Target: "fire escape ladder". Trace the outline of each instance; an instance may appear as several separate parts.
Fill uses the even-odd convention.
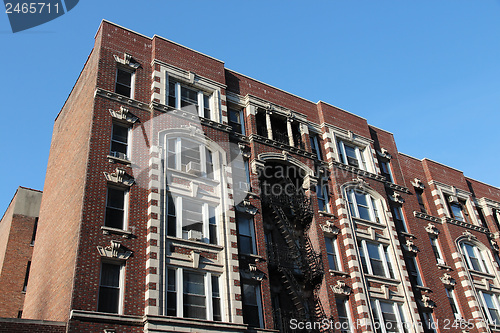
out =
[[[305,252],[307,263],[308,268],[307,275],[309,282],[310,280],[311,285],[316,286],[321,283],[324,273],[324,268],[321,253],[316,252],[313,247],[309,237],[306,235],[304,235],[305,245]]]
[[[306,306],[306,301],[303,297],[303,290],[299,283],[296,279],[292,272],[287,268],[283,267],[279,267],[279,271],[283,274],[284,278],[283,279],[284,286],[288,292],[294,305],[296,310],[301,314],[304,314],[304,318],[307,318],[309,315]]]

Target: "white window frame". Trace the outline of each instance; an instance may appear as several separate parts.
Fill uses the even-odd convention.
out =
[[[466,248],[466,244],[472,247],[473,254],[475,255],[475,259],[477,259],[480,267],[480,272],[490,274],[490,268],[487,263],[485,259],[483,251],[479,249],[476,245],[466,242],[462,242],[461,247],[462,253],[469,269],[473,271],[478,271],[477,270],[473,268],[473,265],[468,252]]]
[[[202,238],[201,242],[213,244],[215,245],[220,244],[220,205],[216,205],[215,203],[203,202],[199,202],[202,207],[202,217],[203,221],[202,232]],[[179,195],[174,193],[170,193],[173,202],[175,207],[176,235],[177,238],[183,239],[182,221],[184,212],[183,206],[185,200],[197,201],[195,200],[197,199]],[[216,227],[217,243],[210,243],[210,229],[210,221],[209,206],[215,208],[215,223]],[[168,216],[168,205],[166,205],[167,209],[167,213],[166,216]]]
[[[423,282],[421,272],[420,274],[420,269],[417,262],[416,257],[412,256],[410,256],[409,255],[408,260],[411,260],[415,268],[415,269],[417,276],[416,275],[417,281],[417,285],[419,286],[423,286]]]
[[[222,322],[225,317],[224,308],[225,310],[224,301],[224,294],[222,291],[221,275],[216,273],[207,272],[181,268],[179,267],[167,266],[166,272],[169,268],[175,270],[175,280],[176,308],[176,318],[184,318],[184,308],[183,304],[184,290],[184,270],[197,274],[202,274],[204,277],[204,291],[205,301],[206,317],[205,319],[188,317],[191,320],[204,320],[213,321],[213,305],[212,301],[213,297],[212,290],[212,275],[217,276],[218,278],[220,294],[219,296]],[[165,285],[168,286],[168,274],[165,274]],[[167,297],[164,297],[165,301],[165,309],[167,309]]]
[[[318,209],[319,207],[319,201],[322,200],[325,209],[321,210],[320,208],[319,210],[323,212],[331,213],[330,200],[329,189],[328,184],[321,184],[321,182],[320,181],[317,185],[316,191],[318,202]]]
[[[436,259],[437,263],[441,265],[445,265],[445,261],[441,247],[438,240],[436,236],[430,235],[429,237],[431,244],[431,248],[434,247],[436,248],[437,254],[433,251],[434,254]]]
[[[341,163],[355,167],[362,170],[368,171],[368,167],[366,161],[366,157],[365,153],[366,149],[362,148],[355,144],[351,143],[347,143],[343,140],[341,139],[337,139],[337,146],[339,150],[338,152],[339,154],[338,158]],[[355,150],[356,158],[357,158],[358,166],[352,165],[348,163],[348,161],[345,149],[345,145],[349,146]]]
[[[319,141],[322,134],[321,133],[311,132],[311,134],[310,135],[313,146],[311,148],[313,153],[316,153],[317,157],[317,159],[321,161],[322,159],[322,153],[321,146]]]
[[[135,69],[127,68],[124,66],[117,65],[115,76],[115,87],[114,92],[122,96],[124,96],[128,98],[133,99],[135,98],[135,79],[136,73]],[[130,73],[131,77],[130,96],[122,95],[116,92],[116,87],[118,83],[118,74],[119,70]]]
[[[325,242],[329,242],[331,243],[333,252],[328,252],[328,251],[325,247],[325,251],[327,255],[328,263],[330,262],[329,258],[330,254],[334,256],[335,263],[336,265],[335,269],[330,267],[330,270],[339,271],[343,271],[342,262],[342,261],[339,254],[340,254],[338,246],[338,241],[337,237],[334,237],[326,235],[325,238]]]
[[[486,316],[486,318],[490,324],[496,325],[500,325],[500,322],[494,322],[489,311],[484,295],[485,294],[491,296],[492,302],[500,317],[500,304],[499,295],[496,294],[479,291],[480,296],[483,309]]]
[[[373,273],[373,269],[371,263],[367,243],[376,246],[378,251],[379,256],[381,259],[384,270],[384,276],[382,276],[386,278],[393,279],[396,277],[391,277],[389,266],[389,264],[392,269],[393,274],[395,274],[394,269],[394,260],[389,250],[389,246],[381,243],[368,242],[364,239],[360,240],[361,244],[361,248],[359,250],[364,252],[362,254],[365,260],[368,271],[365,273],[375,276],[380,276]],[[384,251],[386,247],[387,251]]]
[[[261,287],[260,283],[248,283],[242,280],[241,284],[252,285],[256,287],[256,300],[258,309],[259,319],[259,324],[260,324],[259,328],[264,328],[263,313],[262,299],[261,292]],[[243,285],[241,289],[242,295],[242,309],[244,305],[243,300],[244,297],[243,292]]]
[[[106,194],[105,213],[104,224],[103,224],[106,228],[110,228],[120,230],[128,230],[128,223],[129,201],[129,189],[127,188],[122,187],[118,186],[114,186],[109,184],[108,185],[106,189]],[[108,206],[108,201],[109,189],[111,189],[116,190],[124,192],[123,217],[122,224],[123,228],[117,228],[110,226],[106,225],[106,221],[107,217],[106,217]]]
[[[397,220],[401,220],[402,222],[403,229],[404,232],[408,232],[408,230],[405,217],[404,216],[402,208],[400,205],[392,205],[393,212],[394,216],[393,217],[395,223],[397,219],[396,217],[396,212],[398,216],[399,215],[400,218]]]
[[[201,177],[212,180],[217,180],[218,178],[217,172],[216,172],[218,164],[218,154],[212,150],[204,144],[196,140],[189,139],[181,136],[182,137],[165,137],[165,152],[166,166],[167,170],[174,170],[182,172],[187,174],[187,172],[182,170],[182,141],[184,140],[196,144],[199,148],[200,163]],[[175,162],[174,163],[174,168],[169,167],[169,148],[168,144],[170,140],[175,140],[175,149],[173,157]],[[212,164],[213,174],[212,178],[208,177],[207,170],[207,156],[206,152],[208,149],[211,153],[212,157]]]
[[[339,297],[335,299],[336,301],[336,307],[337,305],[337,300],[338,300],[343,303],[343,306],[347,315],[348,326],[350,326],[346,329],[345,327],[341,326],[339,331],[341,332],[339,333],[346,333],[351,332],[354,326],[353,325],[351,313],[350,308],[349,300],[350,299],[346,298]],[[340,315],[339,318],[340,320]]]
[[[205,119],[215,120],[215,111],[214,103],[215,105],[215,100],[213,92],[208,92],[200,89],[196,87],[191,86],[177,80],[169,78],[167,74],[166,91],[166,105],[168,105],[169,91],[169,86],[170,82],[175,83],[175,108],[181,110],[181,102],[182,98],[181,95],[181,91],[182,87],[197,92],[197,98],[198,116],[205,118],[205,105],[204,96],[208,96],[209,102],[210,118]]]
[[[129,161],[131,160],[131,139],[132,134],[131,127],[121,123],[117,122],[113,122],[112,125],[110,144],[110,156],[117,158],[123,159]],[[112,151],[112,146],[114,141],[121,143],[122,144],[124,143],[113,139],[115,129],[115,125],[127,129],[127,137],[126,148],[127,146],[126,152],[124,157],[116,156],[118,152]]]
[[[365,195],[367,202],[369,210],[370,218],[368,221],[376,223],[381,223],[380,208],[378,200],[374,198],[367,192],[363,192],[362,194]],[[349,202],[349,210],[352,216],[358,219],[364,220],[366,219],[361,218],[359,212],[358,204],[355,195],[356,189],[349,189],[346,193],[348,204]]]
[[[457,300],[453,289],[451,288],[445,288],[445,291],[448,298],[453,304],[457,311],[456,314],[454,311],[454,315],[455,319],[461,319],[462,317],[461,310],[460,312],[459,304]]]
[[[387,333],[386,326],[387,325],[384,321],[383,317],[380,303],[383,302],[383,303],[392,304],[393,309],[396,319],[399,330],[399,332],[403,333],[406,331],[402,328],[406,325],[404,316],[406,315],[402,304],[397,302],[375,299],[371,299],[370,303],[373,313],[378,317],[380,324],[380,333]]]
[[[98,307],[99,305],[99,300],[101,288],[102,264],[106,264],[118,266],[119,266],[119,291],[118,306],[118,310],[117,314],[123,314],[124,289],[125,280],[125,275],[124,273],[125,269],[125,265],[121,263],[117,262],[109,261],[105,260],[101,262],[99,274],[99,279],[98,300]]]

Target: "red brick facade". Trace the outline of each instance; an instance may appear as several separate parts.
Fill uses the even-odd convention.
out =
[[[225,68],[223,62],[154,35],[152,39],[105,21],[100,26],[93,51],[55,123],[31,271],[22,318],[67,322],[70,332],[92,332],[110,330],[121,332],[193,330],[203,332],[241,332],[252,326],[258,331],[291,331],[291,318],[302,324],[324,323],[315,331],[329,331],[325,323],[350,323],[346,331],[373,332],[378,324],[406,324],[409,332],[433,331],[421,324],[431,318],[438,332],[486,332],[496,328],[491,322],[497,309],[500,317],[500,271],[497,263],[500,210],[500,189],[466,178],[462,172],[426,159],[420,160],[398,152],[393,134],[369,125],[367,120],[324,102],[314,103]],[[117,310],[98,311],[104,294],[102,271],[105,263],[120,266]],[[123,231],[105,225],[110,209],[109,189],[121,190],[125,198]],[[202,277],[204,303],[196,319],[187,319],[191,310],[186,294],[192,279]],[[113,157],[114,126],[128,127],[127,153]],[[264,189],[291,184],[300,191],[284,205]],[[130,73],[130,96],[117,93],[117,72]],[[194,161],[188,165],[182,142],[197,142]],[[242,110],[245,133],[236,133],[232,109]],[[248,162],[250,189],[240,179],[236,167]],[[266,171],[282,169],[300,171],[300,175],[266,177]],[[198,231],[188,220],[193,211],[203,217]],[[482,311],[490,296],[498,308]],[[220,287],[220,308],[209,300],[215,295]],[[243,219],[250,219],[249,236],[242,230]],[[210,114],[192,114],[191,104]],[[189,200],[199,203],[188,211]],[[208,177],[211,162],[213,166],[213,180]],[[447,295],[456,297],[455,309]],[[253,249],[243,247],[247,240]]]

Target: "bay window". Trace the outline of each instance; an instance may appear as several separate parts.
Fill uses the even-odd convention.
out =
[[[183,171],[193,175],[205,177],[210,179],[214,179],[214,164],[213,153],[204,144],[184,138],[171,138],[167,140],[166,148],[167,154],[167,168]]]
[[[484,255],[478,247],[468,243],[462,243],[462,252],[464,256],[467,266],[469,269],[486,273],[490,273],[489,272],[488,266],[485,260]]]
[[[213,103],[211,94],[196,89],[172,80],[170,78],[168,84],[166,104],[174,108],[184,110],[208,119],[214,119],[213,111]]]
[[[353,166],[363,170],[367,170],[364,154],[364,150],[359,147],[354,145],[348,144],[341,140],[338,140],[338,150],[339,154],[340,162],[344,164]]]
[[[380,222],[380,219],[378,211],[378,204],[376,200],[368,194],[358,190],[352,189],[347,192],[347,198],[351,214],[353,217],[362,219],[374,222]]]
[[[167,235],[180,238],[191,240],[201,241],[212,244],[217,244],[218,229],[217,206],[194,199],[182,197],[175,197],[168,193],[167,200]]]
[[[206,272],[197,272],[180,268],[167,267],[167,280],[166,315],[171,316],[218,321],[222,321],[221,304],[220,280],[218,275]]]
[[[388,251],[388,246],[381,244],[374,243],[361,240],[358,244],[362,266],[365,273],[367,274],[385,277],[388,278],[394,278],[394,274],[392,266],[392,262],[391,257]]]

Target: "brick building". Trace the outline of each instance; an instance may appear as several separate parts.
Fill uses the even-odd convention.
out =
[[[94,47],[72,91],[55,122],[34,250],[22,313],[24,319],[66,323],[68,332],[195,332],[292,331],[305,327],[314,331],[359,332],[490,332],[500,329],[500,283],[498,251],[500,189],[469,178],[457,170],[427,159],[420,160],[398,152],[392,134],[368,124],[367,120],[322,101],[314,103],[223,67],[225,63],[158,36],[147,37],[103,20],[95,39]],[[16,310],[3,316],[17,316]]]

